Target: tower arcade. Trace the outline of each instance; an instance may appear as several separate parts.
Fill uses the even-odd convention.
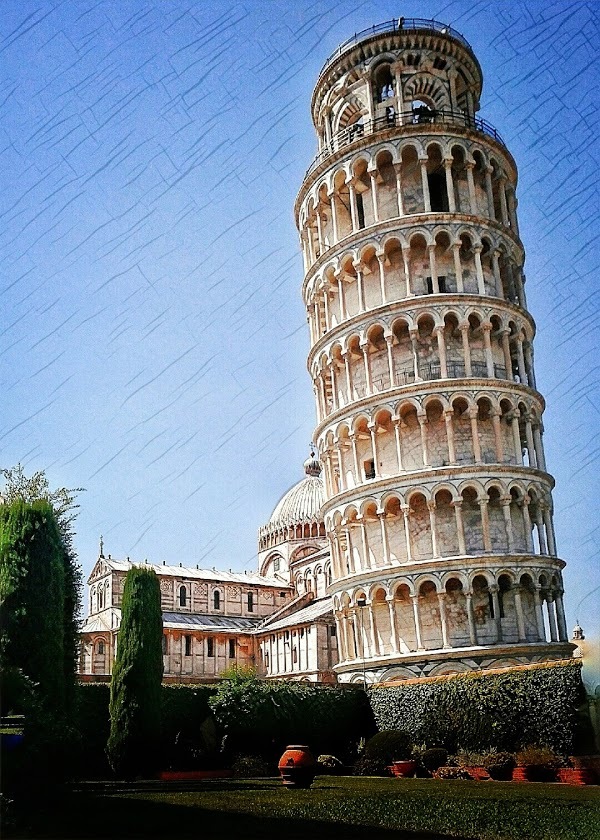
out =
[[[319,76],[310,105],[320,151],[305,175],[295,206],[305,269],[303,293],[308,315],[311,345],[308,358],[317,408],[316,443],[323,468],[325,502],[322,512],[331,549],[333,603],[340,661],[335,670],[341,681],[409,677],[570,657],[562,599],[562,561],[557,557],[552,518],[552,476],[547,472],[542,441],[544,401],[536,386],[533,357],[534,324],[525,301],[524,251],[517,228],[516,165],[498,131],[477,116],[483,75],[471,47],[459,33],[436,21],[390,21],[353,37],[329,58]]]

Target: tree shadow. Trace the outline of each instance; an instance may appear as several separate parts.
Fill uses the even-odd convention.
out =
[[[265,840],[284,837],[288,840],[331,840],[335,838],[353,838],[385,840],[442,840],[443,834],[392,830],[383,828],[277,816],[276,812],[265,816],[172,803],[151,801],[115,796],[80,793],[46,804],[32,812],[19,831],[3,831],[4,838],[27,838],[31,840],[126,840],[168,840],[172,838],[176,840],[227,840],[238,837],[244,840]],[[257,783],[254,789],[264,789],[265,785]]]

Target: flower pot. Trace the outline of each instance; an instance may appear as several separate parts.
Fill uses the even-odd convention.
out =
[[[499,781],[510,781],[513,773],[513,766],[511,762],[506,762],[496,765],[490,765],[487,769],[492,780]]]
[[[593,772],[587,768],[561,768],[557,771],[558,781],[566,784],[579,785],[594,784],[595,781]]]
[[[515,766],[512,772],[512,781],[523,782],[528,781],[527,767],[523,766]]]
[[[480,781],[486,780],[490,780],[490,775],[487,769],[483,767],[479,766],[474,766],[472,767],[466,767],[464,768],[472,779]]]
[[[524,766],[518,766],[514,768],[512,776],[513,781],[548,782],[556,781],[556,770],[545,765],[526,765]]]
[[[299,745],[289,745],[283,754],[278,764],[278,766],[283,784],[289,788],[308,788],[312,785],[317,769],[316,762],[312,754],[307,746]]]
[[[394,776],[400,778],[406,778],[414,776],[417,766],[417,762],[413,760],[402,760],[392,762],[390,769]]]

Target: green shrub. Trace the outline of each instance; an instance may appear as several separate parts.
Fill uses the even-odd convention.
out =
[[[451,780],[460,779],[465,779],[467,780],[471,778],[468,772],[463,767],[449,766],[441,766],[433,772],[433,777],[436,779],[453,779]]]
[[[333,755],[323,754],[318,756],[317,761],[319,772],[325,774],[331,774],[339,772],[343,769],[343,763]]]
[[[424,751],[420,759],[423,766],[428,772],[432,773],[442,766],[446,764],[448,757],[448,753],[445,748],[437,747],[433,747]]]
[[[555,769],[565,765],[565,759],[549,747],[545,746],[540,746],[532,744],[517,752],[515,757],[518,765],[523,766],[527,766],[544,767],[550,769]]]
[[[364,755],[357,759],[353,766],[353,775],[360,776],[390,776],[390,771],[387,763],[380,759],[371,759]]]
[[[388,765],[393,761],[407,759],[411,757],[410,742],[409,734],[402,730],[385,730],[379,732],[367,741],[364,753],[366,758],[384,763]]]
[[[255,778],[275,775],[274,774],[275,771],[273,766],[268,764],[261,756],[239,756],[232,762],[232,769],[234,777],[239,778]]]
[[[451,752],[461,749],[480,751],[493,746],[500,750],[516,750],[529,743],[546,743],[561,754],[571,754],[577,722],[577,710],[584,692],[581,676],[581,662],[573,661],[568,663],[544,665],[499,673],[474,672],[394,686],[373,687],[369,691],[369,698],[379,730],[405,729],[414,743],[424,742],[429,746],[442,744]]]

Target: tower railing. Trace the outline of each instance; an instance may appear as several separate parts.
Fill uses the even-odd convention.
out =
[[[472,47],[461,33],[444,23],[431,19],[409,18],[392,19],[365,29],[355,34],[341,44],[326,61],[320,71],[319,78],[328,67],[342,55],[363,40],[377,34],[390,32],[423,30],[437,32],[444,35],[448,35],[458,41],[472,52]]]
[[[321,163],[332,154],[362,138],[394,127],[404,127],[416,125],[450,125],[463,127],[485,134],[504,146],[505,142],[495,127],[482,118],[473,116],[462,111],[447,109],[436,110],[425,107],[397,113],[391,107],[385,115],[361,122],[354,123],[337,132],[332,138],[331,142],[318,153],[306,171],[305,178]]]

